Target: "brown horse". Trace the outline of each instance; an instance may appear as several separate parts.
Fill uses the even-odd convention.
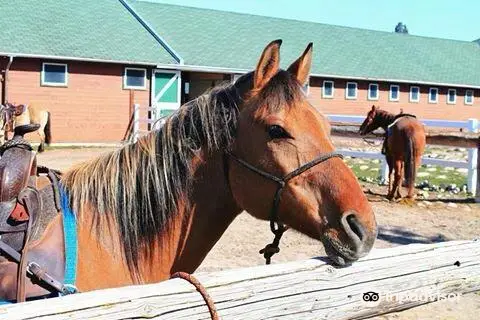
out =
[[[336,154],[328,133],[329,127],[326,118],[310,105],[302,91],[302,85],[308,80],[312,55],[312,44],[286,71],[279,69],[279,52],[281,41],[277,39],[265,48],[254,71],[243,76],[234,83],[222,85],[186,104],[168,118],[162,127],[134,143],[73,168],[64,174],[61,182],[69,196],[71,207],[76,214],[78,242],[78,264],[76,270],[76,285],[81,291],[166,280],[176,271],[194,272],[234,219],[244,210],[260,220],[272,220],[272,199],[276,198],[276,222],[284,224],[323,243],[330,258],[339,265],[348,264],[367,254],[372,247],[376,236],[376,223],[373,211],[353,173]],[[54,217],[40,239],[30,246],[29,258],[46,267],[51,276],[63,279],[65,262],[62,215],[56,214],[49,189],[43,190],[44,205]],[[14,299],[17,264],[5,261],[0,267],[0,297]],[[49,292],[29,281],[27,285],[28,297],[37,296]],[[280,183],[276,179],[284,181],[282,191],[278,192]]]
[[[8,140],[8,132],[13,132],[15,127],[28,124],[39,124],[40,126],[37,132],[40,138],[40,143],[38,148],[38,152],[43,152],[45,144],[49,145],[52,139],[51,132],[51,116],[49,112],[42,108],[34,104],[27,105],[23,104],[17,105],[8,103],[1,108],[2,129],[5,140]]]
[[[385,136],[384,147],[382,151],[385,155],[389,168],[389,176],[388,199],[397,199],[402,197],[400,190],[404,171],[405,173],[406,186],[408,189],[407,199],[414,199],[414,184],[418,167],[421,163],[421,159],[425,148],[426,140],[425,130],[423,124],[412,115],[403,113],[396,115],[372,106],[359,130],[362,135],[369,133],[381,127],[385,130]]]

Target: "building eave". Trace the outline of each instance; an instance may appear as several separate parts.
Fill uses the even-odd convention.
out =
[[[311,76],[317,77],[337,79],[353,80],[357,80],[377,82],[401,83],[408,84],[429,85],[433,86],[450,87],[465,88],[480,89],[480,85],[462,84],[448,83],[428,81],[413,80],[405,79],[394,79],[370,77],[363,77],[349,76],[349,77],[337,75],[325,74],[311,74]]]
[[[21,58],[34,58],[38,59],[59,60],[73,61],[84,62],[105,63],[114,64],[135,65],[152,66],[156,66],[156,63],[140,61],[120,60],[114,60],[94,58],[76,57],[56,55],[31,54],[24,53],[6,52],[0,52],[0,56],[7,56],[5,57],[11,56]],[[176,66],[173,63],[172,66]]]
[[[119,60],[113,60],[92,58],[61,56],[51,55],[31,54],[8,52],[0,52],[0,56],[10,57],[9,56],[24,58],[33,58],[53,60],[60,60],[86,62],[107,63],[114,64],[150,66],[162,69],[197,72],[219,73],[238,74],[243,74],[252,71],[247,69],[226,67],[215,67],[194,65],[168,64],[161,64],[141,61]],[[316,77],[347,80],[357,80],[377,82],[382,82],[425,85],[446,87],[480,89],[480,85],[462,84],[426,81],[403,79],[396,79],[369,77],[347,76],[319,73],[312,73],[311,76]]]

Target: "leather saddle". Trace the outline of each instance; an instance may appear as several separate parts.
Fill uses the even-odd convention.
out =
[[[27,256],[28,248],[32,227],[42,213],[42,200],[37,187],[37,177],[41,174],[46,174],[50,181],[54,192],[54,199],[56,210],[60,212],[60,200],[58,183],[60,172],[43,167],[37,166],[36,155],[31,146],[23,137],[27,133],[38,130],[39,124],[30,124],[16,127],[14,131],[14,137],[0,146],[0,261],[3,257],[18,263],[19,267],[17,282],[17,302],[26,301],[25,284],[27,273],[32,274],[35,278],[48,287],[65,294],[76,292],[48,274],[45,269],[33,261],[29,261]]]
[[[36,154],[28,142],[22,138],[27,133],[37,130],[40,126],[36,124],[32,125],[26,125],[15,128],[13,139],[5,142],[0,148],[0,239],[14,249],[20,251],[24,245],[25,232],[28,226],[28,221],[34,219],[33,213],[38,211],[40,200],[36,191],[36,179],[37,173]],[[33,225],[33,221],[29,222]]]

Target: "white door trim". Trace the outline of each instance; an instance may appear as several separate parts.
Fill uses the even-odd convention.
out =
[[[175,70],[156,69],[152,69],[152,77],[151,96],[152,106],[154,105],[158,105],[157,101],[162,97],[166,90],[172,85],[174,81],[178,79],[179,84],[177,87],[177,103],[162,103],[166,105],[171,105],[175,108],[174,106],[177,105],[177,109],[181,104],[181,71]],[[169,73],[177,75],[173,77],[161,91],[156,97],[155,93],[155,73]],[[171,109],[173,108],[168,108]],[[158,99],[157,98],[158,95]]]

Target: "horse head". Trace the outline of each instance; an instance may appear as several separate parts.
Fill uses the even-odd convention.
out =
[[[7,102],[1,109],[2,127],[6,131],[12,131],[13,133],[15,118],[23,114],[26,110],[27,106],[23,104],[15,105],[17,104]]]
[[[380,125],[376,120],[377,113],[379,109],[379,108],[374,105],[373,105],[370,111],[368,112],[366,117],[359,129],[359,133],[362,135],[365,135],[371,132],[380,127]]]
[[[254,71],[242,76],[234,83],[240,98],[237,106],[239,111],[234,143],[232,143],[230,152],[237,161],[230,161],[228,174],[229,182],[233,196],[238,205],[257,218],[281,223],[322,242],[330,259],[341,265],[347,264],[367,254],[372,247],[376,237],[376,223],[373,211],[356,178],[353,173],[334,151],[334,147],[329,135],[330,127],[326,117],[312,106],[303,92],[301,87],[309,80],[313,45],[309,44],[303,54],[285,70],[279,69],[281,39],[270,43],[264,50]],[[276,220],[272,221],[272,213],[275,209]]]

